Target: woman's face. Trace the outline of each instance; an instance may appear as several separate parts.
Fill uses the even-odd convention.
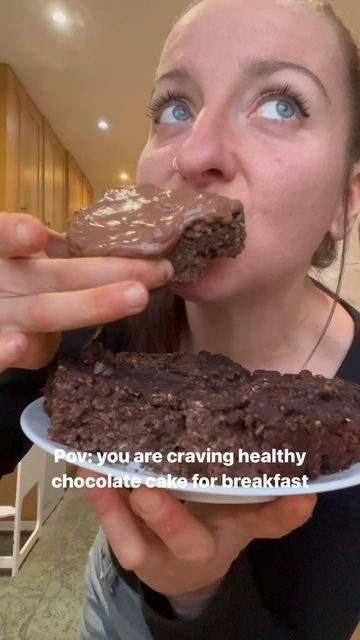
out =
[[[284,283],[306,272],[314,252],[337,216],[341,215],[344,184],[345,148],[349,119],[341,55],[336,35],[331,25],[320,15],[308,7],[288,0],[207,0],[194,8],[175,26],[165,45],[157,71],[152,106],[153,120],[148,141],[140,158],[137,178],[139,183],[152,183],[162,188],[190,188],[196,191],[214,192],[243,201],[248,235],[245,251],[234,259],[216,259],[197,282],[176,288],[176,293],[192,300],[228,299],[242,292]],[[175,154],[183,176],[175,172],[172,163]]]

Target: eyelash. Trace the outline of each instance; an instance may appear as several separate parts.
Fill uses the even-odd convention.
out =
[[[171,102],[184,102],[184,97],[179,94],[172,93],[169,89],[165,94],[160,95],[153,99],[151,103],[148,106],[147,111],[147,115],[157,124],[156,120],[159,115],[162,108],[167,105]]]
[[[296,106],[302,117],[306,118],[310,117],[310,109],[308,104],[301,94],[297,91],[291,89],[290,85],[286,84],[281,87],[272,89],[264,92],[260,95],[260,99],[268,97],[281,97],[289,99]],[[173,93],[169,90],[165,94],[157,96],[148,106],[147,110],[147,114],[157,125],[157,118],[159,117],[161,109],[166,106],[171,102],[185,102],[185,99],[182,95]]]
[[[306,118],[310,117],[310,109],[308,104],[301,94],[301,93],[292,89],[289,84],[287,84],[279,88],[270,90],[262,93],[261,98],[274,96],[275,97],[284,97],[290,99],[297,108],[302,116]]]

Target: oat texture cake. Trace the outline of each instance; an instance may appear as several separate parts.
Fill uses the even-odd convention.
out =
[[[171,190],[161,190],[152,185],[133,186],[107,191],[101,200],[89,207],[76,212],[70,221],[67,237],[69,251],[72,256],[114,256],[138,258],[154,258],[165,257],[171,261],[175,271],[172,282],[184,283],[193,281],[203,272],[210,261],[217,257],[235,257],[243,250],[246,235],[242,202],[215,194],[199,193],[183,189]]]
[[[231,467],[218,464],[178,462],[157,464],[151,469],[158,473],[171,473],[191,478],[194,473],[212,477],[224,472],[229,476],[245,475],[251,477],[279,473],[288,478],[305,474],[311,479],[345,469],[360,459],[360,386],[340,379],[330,380],[304,371],[299,374],[281,374],[274,371],[257,371],[251,374],[240,365],[221,355],[178,353],[163,354],[105,353],[101,345],[94,344],[77,359],[62,358],[48,380],[44,393],[46,399],[45,408],[51,418],[50,439],[78,450],[93,452],[126,451],[132,454],[136,451],[162,451],[164,459],[168,451],[236,451],[261,452],[286,449],[306,453],[303,465],[297,466],[293,463],[267,462],[235,464]]]

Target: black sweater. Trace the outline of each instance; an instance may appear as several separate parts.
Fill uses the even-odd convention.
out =
[[[218,640],[222,637],[228,640],[349,640],[360,618],[360,486],[320,494],[312,517],[305,525],[279,540],[254,540],[235,560],[221,586],[200,616],[191,620],[179,620],[166,599],[140,582],[132,572],[125,571],[116,562],[120,575],[141,595],[144,615],[154,640]],[[19,425],[19,417],[25,406],[39,395],[46,376],[46,369],[38,372],[11,370],[0,376],[0,475],[11,472],[30,446]],[[360,315],[348,305],[343,303],[356,322],[355,336],[351,347],[337,374],[338,377],[360,383]],[[121,321],[105,326],[102,338],[105,345],[115,351],[130,350],[131,346],[125,322]],[[87,330],[64,333],[61,351],[69,353],[79,351],[88,335]]]

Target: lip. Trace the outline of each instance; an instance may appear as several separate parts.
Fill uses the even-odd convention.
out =
[[[220,190],[214,190],[213,188],[193,189],[189,184],[173,185],[169,184],[165,185],[161,185],[153,183],[150,183],[162,190],[167,191],[165,190],[181,191],[186,194],[192,195],[196,195],[203,194],[220,196],[232,200],[240,201],[245,208],[243,200],[240,195],[231,195]],[[144,182],[143,184],[150,184]]]

